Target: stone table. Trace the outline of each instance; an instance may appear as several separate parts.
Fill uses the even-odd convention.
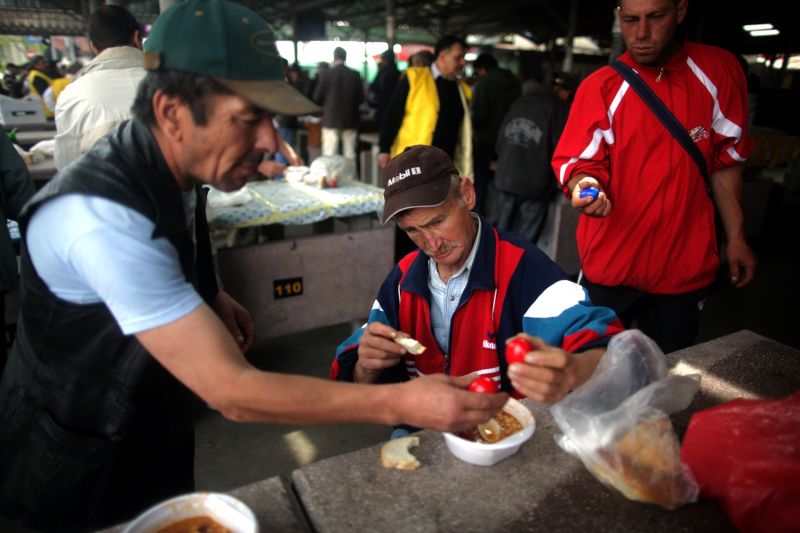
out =
[[[735,531],[716,501],[702,501],[671,512],[629,500],[598,482],[577,459],[560,450],[553,438],[558,431],[548,407],[526,400],[538,422],[536,432],[517,454],[492,467],[471,466],[450,454],[441,435],[431,431],[420,432],[420,445],[412,451],[424,465],[415,471],[386,470],[379,465],[381,444],[315,463],[294,471],[292,483],[315,532],[384,531],[422,532],[517,531],[645,531],[655,533]],[[738,397],[775,398],[791,394],[800,388],[800,352],[746,330],[671,354],[667,358],[674,374],[702,373],[702,386],[689,409],[673,418],[678,435],[682,435],[692,412]]]

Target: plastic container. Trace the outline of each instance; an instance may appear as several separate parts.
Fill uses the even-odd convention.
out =
[[[446,444],[451,453],[463,461],[480,466],[489,466],[497,463],[516,453],[524,443],[531,438],[535,430],[535,420],[529,409],[520,402],[510,397],[503,410],[515,417],[522,423],[523,429],[512,435],[493,444],[475,442],[464,439],[452,433],[443,433]]]
[[[200,492],[185,495],[170,499],[153,506],[138,517],[125,528],[123,533],[154,533],[167,526],[176,522],[195,517],[207,516],[234,533],[258,533],[258,522],[249,507],[237,499],[225,494],[217,493]]]

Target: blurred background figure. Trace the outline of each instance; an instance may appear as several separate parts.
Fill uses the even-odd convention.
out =
[[[345,65],[347,52],[341,47],[336,47],[333,52],[334,62],[333,67],[317,82],[312,99],[323,107],[322,124],[322,155],[327,156],[341,154],[355,164],[357,134],[360,121],[359,107],[364,100],[364,89],[360,75],[354,70]],[[341,151],[339,147],[341,141]]]
[[[553,90],[560,100],[568,105],[571,105],[576,90],[578,85],[575,75],[568,73],[559,72],[556,75],[553,82]]]
[[[23,83],[20,75],[21,71],[20,67],[12,63],[6,63],[2,78],[2,94],[14,98],[21,98],[23,95]]]
[[[50,86],[52,82],[52,77],[48,74],[49,68],[47,61],[42,55],[37,55],[32,57],[29,64],[30,68],[27,77],[27,84],[29,93],[35,95],[40,101],[46,118],[52,120],[54,116],[54,109],[48,107],[45,102],[43,97],[45,92]]]
[[[16,220],[23,206],[35,193],[34,184],[28,172],[27,167],[7,136],[4,129],[0,127],[0,218],[3,222],[0,228],[0,318],[5,326],[5,297],[6,293],[16,288],[18,283],[17,253],[11,239],[6,221],[7,219]],[[7,359],[7,351],[5,333],[5,327],[3,337],[0,341],[0,374],[1,376]]]
[[[131,117],[130,110],[140,81],[145,75],[140,28],[138,21],[126,8],[114,5],[103,5],[93,12],[88,22],[88,32],[92,49],[97,56],[82,68],[58,98],[55,109],[56,131],[54,157],[56,168],[61,169],[91,148],[95,142],[121,122]]]
[[[80,63],[74,62],[70,62],[59,67],[61,76],[53,79],[48,89],[44,91],[43,99],[48,108],[55,110],[58,99],[61,93],[72,80],[81,67]]]
[[[472,64],[477,81],[472,106],[473,144],[474,179],[476,194],[476,211],[486,215],[486,200],[493,175],[492,167],[497,159],[495,147],[501,122],[512,103],[520,96],[521,88],[518,78],[508,69],[500,68],[495,57],[487,53],[481,53]]]
[[[429,67],[433,62],[435,58],[434,54],[428,50],[422,50],[412,55],[409,59],[409,66],[414,67]]]
[[[549,202],[558,191],[557,183],[550,162],[568,115],[568,108],[551,89],[532,78],[529,82],[530,92],[518,98],[511,106],[500,127],[496,143],[497,157],[491,210],[497,229],[515,232],[536,244],[542,230],[547,214]]]
[[[293,152],[297,150],[297,130],[299,123],[296,116],[276,115],[275,120],[280,137],[292,148]],[[306,94],[308,87],[308,81],[302,68],[296,63],[286,69],[286,79],[289,84],[303,94]],[[297,155],[290,161],[280,150],[274,154],[275,161],[283,165],[297,164]]]
[[[379,129],[386,108],[400,77],[400,73],[396,65],[394,52],[391,50],[386,50],[381,55],[381,59],[379,65],[379,70],[375,78],[369,88],[368,101],[370,106],[376,110],[375,118]]]

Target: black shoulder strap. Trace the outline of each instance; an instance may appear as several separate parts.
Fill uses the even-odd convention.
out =
[[[707,190],[711,195],[711,185],[707,165],[703,155],[683,126],[652,90],[630,66],[616,59],[610,64],[628,83],[642,99],[667,129],[686,151],[697,165],[703,177]]]

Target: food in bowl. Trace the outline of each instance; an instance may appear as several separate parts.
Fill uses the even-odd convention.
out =
[[[229,529],[223,526],[208,516],[199,516],[178,521],[159,529],[156,533],[232,533]]]
[[[241,501],[226,494],[218,493],[198,492],[172,498],[164,501],[152,507],[128,524],[123,533],[159,533],[163,532],[176,533],[180,531],[215,533],[222,530],[231,533],[258,533],[258,523],[251,509]],[[195,525],[202,525],[198,518],[213,520],[221,529],[189,529]],[[171,529],[180,526],[188,529]]]
[[[492,443],[500,441],[518,432],[523,430],[523,426],[521,422],[511,414],[505,411],[501,411],[492,418],[498,423],[500,429],[500,433]],[[476,426],[465,431],[456,433],[456,435],[466,440],[479,443],[490,444],[483,436]]]
[[[535,420],[529,408],[517,400],[510,398],[504,406],[502,411],[510,414],[522,424],[522,430],[518,431],[495,443],[487,444],[467,440],[453,433],[443,433],[446,445],[451,453],[460,459],[471,464],[486,466],[495,464],[516,453],[524,443],[531,438],[535,430]]]

